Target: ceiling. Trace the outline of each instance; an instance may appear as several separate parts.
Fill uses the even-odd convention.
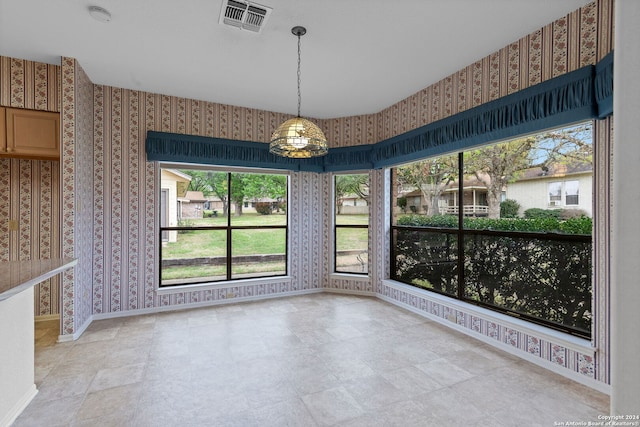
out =
[[[295,24],[305,26],[308,32],[302,39],[301,87],[302,95],[301,115],[320,119],[375,113],[415,93],[437,81],[586,4],[587,0],[257,0],[272,9],[262,31],[257,33],[218,24],[223,0],[0,0],[0,55],[49,63],[59,64],[61,56],[76,58],[94,83],[291,114],[295,116],[297,108],[296,68],[297,58],[297,39],[290,31]],[[112,14],[111,21],[102,24],[87,13],[90,5],[102,6]]]

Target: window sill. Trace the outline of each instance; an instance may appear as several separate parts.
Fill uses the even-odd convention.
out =
[[[335,272],[330,274],[329,278],[331,279],[329,280],[338,279],[344,279],[360,281],[367,282],[371,280],[371,277],[367,274],[345,273],[335,273]]]
[[[519,331],[529,336],[536,337],[544,340],[581,353],[588,354],[598,350],[591,341],[533,323],[484,308],[436,293],[424,290],[399,282],[387,279],[382,282],[392,288],[422,298],[435,302],[451,309],[466,313],[472,316],[483,319],[488,322],[499,324],[511,329]],[[438,321],[445,321],[466,333],[481,334],[481,333],[460,325],[451,320],[411,306],[412,311],[431,318],[436,316]]]
[[[159,295],[168,295],[186,292],[206,291],[206,290],[230,288],[231,287],[241,287],[250,286],[258,284],[267,284],[287,282],[292,282],[292,276],[274,276],[276,277],[257,278],[237,280],[227,281],[213,282],[185,285],[180,285],[157,288],[155,292]]]

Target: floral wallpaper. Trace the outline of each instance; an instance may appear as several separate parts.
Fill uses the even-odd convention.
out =
[[[60,203],[59,199],[60,175],[59,162],[2,158],[0,162],[0,261],[21,260],[58,257],[60,253],[59,241],[60,223]],[[0,106],[56,112],[60,111],[60,67],[18,59],[0,57]],[[46,316],[59,313],[59,277],[53,277],[36,286],[34,294],[36,316]],[[18,231],[10,231],[8,225],[9,219],[18,221]]]

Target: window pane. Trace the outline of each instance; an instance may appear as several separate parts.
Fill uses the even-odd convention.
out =
[[[575,180],[573,181],[566,181],[565,184],[566,201],[566,205],[579,205],[579,181]]]
[[[576,237],[576,241],[536,239],[531,237],[474,235],[465,237],[465,285],[464,292],[466,297],[493,306],[524,314],[553,323],[570,327],[586,332],[590,331],[591,312],[591,242]]]
[[[405,225],[447,227],[457,227],[458,221],[457,217],[459,207],[457,182],[458,172],[458,160],[457,155],[427,159],[396,168],[393,175],[394,203],[392,212],[394,224]]]
[[[354,273],[368,273],[368,228],[357,228],[341,227],[336,229],[336,264],[335,268],[337,272]]]
[[[551,205],[560,204],[562,199],[562,183],[560,182],[551,182],[553,183],[549,183],[549,200]],[[558,203],[553,203],[556,202]]]
[[[170,236],[175,236],[175,240],[170,240],[163,244],[161,251],[162,256],[161,263],[161,285],[172,285],[186,283],[226,280],[226,230],[186,230],[184,231],[168,231]]]
[[[231,173],[231,222],[232,226],[286,225],[287,175],[243,173]]]
[[[368,174],[346,174],[335,176],[334,190],[335,200],[335,225],[353,225],[355,224],[368,225],[369,219],[369,179]]]
[[[398,229],[394,230],[393,241],[395,249],[395,279],[423,288],[437,291],[454,296],[457,295],[457,236],[453,233],[433,232],[429,230],[408,230]]]
[[[248,229],[232,230],[232,279],[251,277],[279,275],[286,274],[286,228],[279,229]]]

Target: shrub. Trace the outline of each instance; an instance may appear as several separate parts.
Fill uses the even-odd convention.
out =
[[[567,220],[567,219],[584,217],[588,216],[586,212],[584,210],[578,209],[563,209],[560,214],[561,218],[562,219]]]
[[[404,196],[397,198],[397,206],[403,211],[401,212],[406,212],[407,206],[407,198]]]
[[[500,218],[517,218],[520,207],[520,204],[516,200],[508,199],[500,203]]]
[[[464,218],[463,228],[473,230],[488,230],[522,232],[553,232],[558,233],[591,235],[592,229],[592,219],[585,216],[575,218],[570,218],[566,220],[561,220],[557,218],[543,218],[525,219],[521,218],[509,219],[473,218],[468,217]],[[418,215],[406,215],[398,218],[397,225],[451,228],[458,228],[458,218],[454,215],[436,215],[432,216]]]
[[[255,206],[256,212],[262,215],[267,215],[271,214],[273,210],[273,206],[272,203],[268,202],[257,202]]]
[[[420,215],[406,215],[398,218],[397,223],[398,225],[415,226],[429,226],[433,227],[456,228],[458,227],[458,218],[454,215],[436,215],[432,216]]]
[[[539,219],[548,218],[561,219],[561,209],[553,209],[553,210],[537,208],[531,208],[524,211],[524,217],[528,219]]]
[[[178,222],[178,227],[193,227],[194,225],[194,221],[189,219],[179,219]],[[191,233],[194,231],[192,230],[178,230],[179,235],[180,234],[184,234]]]

